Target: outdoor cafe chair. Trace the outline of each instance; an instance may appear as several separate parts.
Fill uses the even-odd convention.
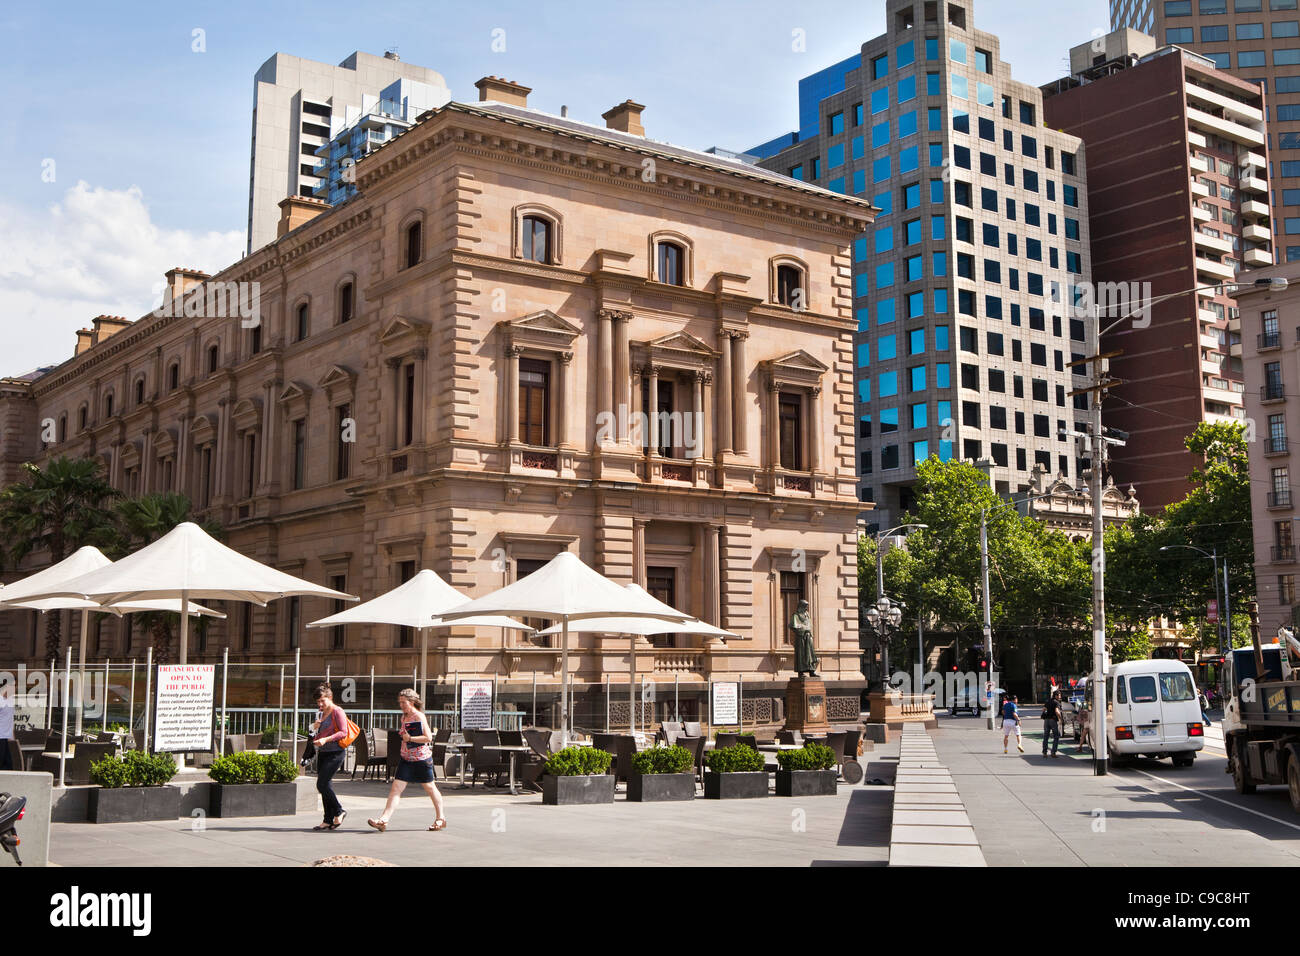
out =
[[[48,738],[48,732],[43,728],[21,728],[15,730],[15,736],[21,746],[32,746],[38,744],[44,745]]]
[[[803,741],[801,732],[792,730],[780,730],[778,733],[778,743],[786,745],[802,745]]]
[[[748,746],[752,749],[758,750],[758,743],[756,734],[737,734],[736,743]]]
[[[68,758],[65,773],[65,782],[69,785],[88,785],[90,781],[90,766],[107,756],[115,755],[117,748],[116,743],[78,743],[72,757]]]
[[[630,735],[620,735],[615,738],[615,751],[614,772],[616,776],[616,781],[627,781],[632,772],[632,759],[637,751],[636,738]]]
[[[17,772],[22,772],[25,768],[25,764],[21,746],[18,740],[13,737],[5,741],[9,755],[10,765],[11,770]]]
[[[261,733],[251,733],[243,735],[244,743],[244,750],[251,751],[261,749],[261,744],[263,736]]]
[[[522,730],[501,730],[499,733],[501,745],[508,746],[525,746]]]
[[[697,782],[702,783],[703,763],[705,738],[701,736],[689,737],[684,736],[677,739],[677,745],[686,749],[692,753],[693,760]]]
[[[64,749],[64,738],[61,732],[50,732],[47,736],[45,742],[45,752],[57,753]]]
[[[379,754],[381,746],[384,757],[385,778],[388,782],[394,779],[400,762],[400,758],[402,742],[399,730],[391,729],[386,732],[384,741],[381,745],[377,733],[375,738],[376,758]]]
[[[836,770],[838,772],[844,760],[844,750],[847,734],[844,732],[829,732],[826,738],[825,743],[833,752],[835,756]]]
[[[486,747],[499,745],[498,731],[490,729],[469,730],[471,746],[470,761],[473,773],[471,785],[475,784],[480,774],[494,777],[493,786],[499,786],[501,776],[509,770],[509,762],[502,759],[500,752],[488,751]]]
[[[688,721],[683,723],[683,731],[687,736],[698,737],[703,735],[701,722],[695,721]]]
[[[668,746],[674,746],[678,738],[683,735],[682,726],[680,722],[672,721],[664,721],[661,725],[658,735],[660,739],[664,740]]]
[[[362,779],[365,780],[370,761],[371,753],[370,731],[363,731],[356,738],[353,744],[354,752],[354,761],[350,779],[354,780],[358,770],[362,771]]]
[[[721,732],[716,734],[715,739],[715,747],[722,748],[734,746],[738,741],[740,734],[731,732]]]

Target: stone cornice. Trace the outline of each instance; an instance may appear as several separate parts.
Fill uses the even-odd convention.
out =
[[[869,202],[846,196],[816,193],[794,180],[787,183],[771,179],[770,171],[750,173],[659,150],[651,140],[635,144],[544,123],[544,118],[533,119],[497,113],[464,104],[453,103],[429,113],[421,123],[359,162],[357,182],[363,194],[435,150],[448,149],[492,158],[497,161],[558,171],[569,177],[618,184],[621,188],[645,193],[649,202],[669,190],[681,199],[722,210],[738,211],[770,221],[777,218],[849,238],[866,230],[875,211]],[[654,182],[644,183],[642,159],[651,158],[660,169]]]

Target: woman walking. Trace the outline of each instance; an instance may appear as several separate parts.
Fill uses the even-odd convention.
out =
[[[398,702],[402,712],[402,726],[400,733],[402,744],[399,763],[383,812],[379,818],[367,820],[368,825],[381,832],[386,830],[407,783],[418,783],[430,797],[437,817],[428,830],[435,831],[446,829],[446,821],[443,816],[443,801],[434,781],[431,743],[433,739],[432,731],[422,710],[422,702],[415,690],[407,688],[399,693]]]
[[[319,712],[319,718],[313,726],[313,739],[317,752],[317,789],[323,801],[324,821],[312,829],[319,831],[339,829],[348,814],[341,806],[332,788],[332,778],[342,767],[346,751],[339,742],[348,735],[348,719],[343,709],[334,702],[331,687],[327,684],[319,684],[314,693]]]

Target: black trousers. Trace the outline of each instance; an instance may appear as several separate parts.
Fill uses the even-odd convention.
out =
[[[324,822],[331,823],[342,813],[342,807],[332,788],[332,778],[343,766],[346,751],[338,750],[336,751],[317,751],[317,789],[322,799],[324,814]]]
[[[1043,747],[1042,751],[1044,755],[1048,754],[1049,739],[1051,743],[1051,751],[1054,755],[1059,747],[1061,734],[1060,733],[1060,723],[1057,719],[1046,718],[1043,722],[1044,733],[1043,740]]]

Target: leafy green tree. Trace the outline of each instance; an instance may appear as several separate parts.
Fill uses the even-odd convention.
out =
[[[184,495],[173,493],[152,493],[118,501],[115,509],[119,534],[114,550],[119,557],[153,543],[182,523],[195,521],[190,500]],[[151,634],[155,660],[160,663],[169,663],[172,655],[173,629],[179,622],[179,615],[167,612],[141,612],[138,617]],[[222,528],[211,520],[196,521],[204,531],[218,539],[222,537]],[[208,619],[199,617],[194,626],[201,632],[208,626]]]
[[[0,532],[4,537],[6,555],[11,566],[15,567],[32,554],[45,552],[51,564],[58,563],[84,545],[111,546],[116,532],[113,512],[109,507],[120,495],[105,479],[99,459],[60,457],[50,460],[43,469],[32,463],[23,464],[21,480],[0,491]],[[60,613],[46,614],[45,659],[51,667],[59,658],[62,641]]]
[[[984,473],[969,463],[954,460],[943,462],[934,456],[918,464],[914,506],[903,520],[928,526],[908,533],[907,547],[888,550],[884,560],[886,593],[907,605],[903,631],[914,633],[918,614],[943,628],[964,634],[973,641],[982,631],[980,527],[982,514],[987,516],[991,614],[996,648],[1028,639],[1071,645],[1083,640],[1090,608],[1089,551],[1086,542],[1076,542],[1019,513],[992,490]],[[869,576],[863,583],[863,601],[874,601],[874,582]]]
[[[1247,445],[1242,424],[1201,423],[1185,441],[1187,448],[1202,459],[1189,477],[1192,488],[1185,498],[1166,507],[1162,513],[1140,515],[1106,533],[1108,619],[1130,627],[1159,614],[1189,626],[1205,620],[1207,602],[1216,598],[1223,604],[1222,570],[1225,560],[1229,570],[1231,606],[1234,610],[1232,629],[1234,645],[1247,639],[1246,605],[1255,598]],[[1218,577],[1213,563],[1207,555],[1218,556]],[[1204,556],[1184,546],[1200,549]]]

